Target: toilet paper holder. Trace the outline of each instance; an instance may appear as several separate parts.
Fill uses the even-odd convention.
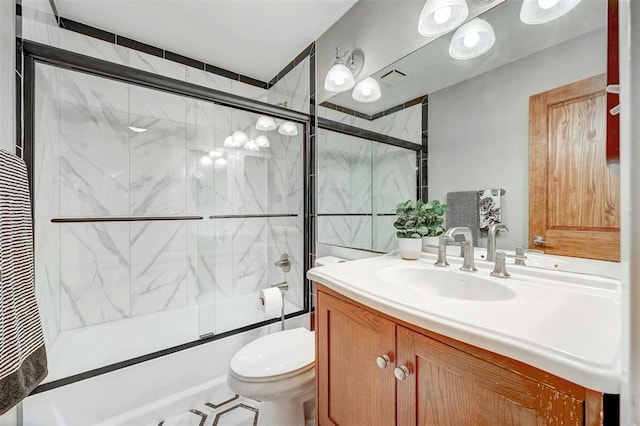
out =
[[[288,283],[285,281],[283,281],[283,282],[275,284],[271,284],[270,287],[277,287],[280,289],[284,297],[284,294],[288,291],[289,287]]]
[[[285,293],[288,291],[289,287],[288,283],[284,280],[283,282],[275,284],[271,284],[270,287],[274,288],[275,287],[279,288],[280,291],[282,296],[281,320],[281,330],[284,331],[285,329]]]

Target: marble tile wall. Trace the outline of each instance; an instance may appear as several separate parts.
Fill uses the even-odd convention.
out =
[[[307,57],[282,78],[272,87],[268,90],[268,102],[271,104],[277,104],[282,105],[285,101],[287,108],[305,113],[309,113],[310,103],[309,99],[310,93],[310,80],[309,76],[310,70],[310,59]]]
[[[422,104],[418,104],[394,113],[374,120],[368,120],[320,106],[318,109],[320,116],[338,122],[373,131],[382,134],[391,136],[418,144],[422,144]]]
[[[53,46],[59,47],[59,30],[56,18],[50,6],[49,0],[21,0],[22,10],[22,38]]]
[[[58,332],[160,311],[194,306],[207,307],[224,299],[249,294],[287,278],[292,287],[287,296],[294,305],[303,308],[302,136],[288,137],[269,131],[271,147],[257,152],[223,147],[223,140],[234,130],[243,130],[254,138],[256,114],[38,64],[38,96],[35,155],[39,167],[36,182],[37,286],[47,325],[48,341],[52,344]],[[114,216],[167,216],[201,214],[204,221],[154,221],[51,224],[51,217]],[[282,278],[273,263],[286,251],[292,256],[293,270]],[[205,317],[215,311],[203,309],[200,332],[220,332],[215,326],[217,319]],[[257,217],[209,218],[213,215],[265,215],[270,214],[299,215],[279,218]],[[224,165],[215,163],[214,150],[227,161]],[[131,131],[129,126],[145,128],[144,132]]]
[[[415,151],[374,142],[367,140],[321,129],[319,133],[317,158],[318,212],[318,241],[322,243],[385,252],[395,249],[394,231],[392,225],[394,218],[392,214],[398,202],[416,197],[416,156]]]

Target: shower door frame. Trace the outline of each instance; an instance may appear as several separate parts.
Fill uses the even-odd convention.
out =
[[[253,113],[267,115],[301,124],[303,128],[303,189],[304,193],[303,208],[303,274],[309,269],[313,244],[310,232],[311,228],[310,213],[308,209],[312,202],[311,180],[310,176],[312,155],[311,132],[313,123],[310,115],[190,83],[58,48],[24,39],[22,47],[24,61],[23,74],[23,123],[17,123],[20,128],[22,124],[23,146],[23,158],[27,167],[32,207],[32,217],[34,217],[34,184],[35,88],[35,71],[37,62],[63,69],[81,72],[92,75],[204,101]],[[281,318],[274,318],[226,332],[205,337],[189,342],[80,373],[43,384],[35,388],[31,394],[35,394],[73,383],[197,346],[267,325],[279,322]],[[286,319],[297,317],[310,312],[310,282],[303,276],[303,309],[287,314]],[[117,221],[131,221],[140,219],[117,217]],[[189,217],[191,221],[201,217]]]

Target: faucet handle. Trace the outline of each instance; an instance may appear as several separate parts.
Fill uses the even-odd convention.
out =
[[[446,257],[447,237],[440,237],[440,243],[438,247],[438,256],[436,262],[433,264],[436,266],[445,267],[449,266],[449,262],[448,264]]]
[[[510,276],[506,269],[506,257],[505,252],[501,251],[497,251],[496,254],[494,270],[490,274],[491,276],[503,278],[509,278]]]

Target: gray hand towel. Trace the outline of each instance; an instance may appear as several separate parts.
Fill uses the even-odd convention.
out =
[[[34,289],[34,263],[31,210],[26,165],[22,160],[0,149],[0,416],[23,399],[47,376],[47,362],[43,336]]]
[[[468,227],[472,232],[474,244],[477,246],[479,235],[478,195],[478,191],[463,191],[461,192],[451,192],[447,193],[447,203],[449,210],[446,215],[446,225],[447,229],[452,227],[463,226]]]

